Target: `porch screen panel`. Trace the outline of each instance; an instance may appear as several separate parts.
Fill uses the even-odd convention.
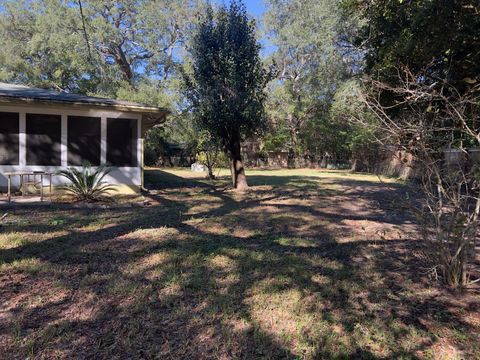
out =
[[[26,158],[27,165],[56,166],[61,166],[61,115],[31,114],[26,114]]]
[[[101,148],[101,119],[92,117],[70,116],[68,118],[68,130],[67,134],[68,138],[68,165],[79,166],[88,163],[93,166],[100,166]]]
[[[19,113],[0,112],[0,165],[19,165]]]
[[[109,165],[121,167],[134,167],[138,165],[137,154],[137,141],[138,135],[137,120],[133,119],[107,118],[107,162]]]

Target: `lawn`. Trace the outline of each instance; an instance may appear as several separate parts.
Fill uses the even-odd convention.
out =
[[[0,229],[0,356],[11,359],[40,358],[48,359],[63,358],[228,359],[232,358],[293,359],[480,358],[480,298],[475,290],[460,294],[441,289],[428,275],[426,259],[412,215],[408,213],[408,202],[415,198],[416,190],[397,181],[339,171],[293,170],[248,171],[251,191],[239,194],[227,188],[228,177],[212,183],[187,170],[150,170],[146,173],[146,183],[150,190],[145,207],[126,206],[107,209],[79,209],[62,205],[43,207],[15,207],[1,210],[7,214]]]

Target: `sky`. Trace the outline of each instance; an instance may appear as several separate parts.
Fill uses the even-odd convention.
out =
[[[265,5],[263,1],[264,0],[243,0],[245,4],[250,15],[251,15],[257,19],[260,19],[261,16],[265,10]],[[224,3],[228,4],[228,0],[217,0],[213,1],[216,2],[220,4]]]
[[[265,5],[263,1],[261,0],[244,0],[247,8],[247,11],[253,16],[258,19],[259,19],[265,10]]]
[[[265,4],[263,0],[243,0],[247,8],[248,13],[257,20],[258,25],[259,24],[263,14],[266,10]],[[265,57],[273,53],[276,48],[267,38],[262,38],[258,40],[262,46],[261,54]]]

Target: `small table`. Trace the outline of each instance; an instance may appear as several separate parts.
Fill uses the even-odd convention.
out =
[[[52,195],[52,177],[53,173],[46,172],[40,171],[35,171],[31,172],[9,172],[4,174],[7,176],[8,182],[8,201],[11,202],[11,176],[20,176],[20,190],[22,193],[22,197],[25,195],[26,189],[30,184],[35,188],[39,187],[41,199],[43,203],[44,195],[43,191],[44,185],[44,180],[47,176],[49,179],[49,196],[51,201]],[[40,176],[40,181],[37,181],[37,176]],[[31,179],[33,176],[33,180]]]

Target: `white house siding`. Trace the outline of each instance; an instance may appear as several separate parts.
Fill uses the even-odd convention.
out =
[[[121,118],[136,119],[138,128],[137,147],[137,167],[115,167],[105,179],[107,182],[116,185],[125,185],[139,187],[142,185],[143,170],[143,153],[142,128],[141,124],[142,118],[142,114],[133,112],[125,112],[113,110],[82,108],[76,108],[68,105],[56,107],[50,105],[46,106],[31,104],[21,104],[17,105],[0,103],[0,112],[11,112],[18,113],[20,122],[19,131],[19,165],[0,165],[0,187],[4,189],[7,185],[7,179],[4,174],[8,172],[30,172],[36,171],[55,172],[68,166],[67,159],[67,143],[68,139],[67,126],[67,120],[68,116],[78,116],[97,117],[101,119],[101,164],[105,164],[107,155],[107,142],[106,138],[107,118]],[[61,126],[61,166],[26,166],[26,113],[61,115],[62,119]],[[61,185],[65,180],[59,176],[54,176],[52,181],[54,185]],[[18,177],[12,177],[12,185],[17,186],[19,181]]]

